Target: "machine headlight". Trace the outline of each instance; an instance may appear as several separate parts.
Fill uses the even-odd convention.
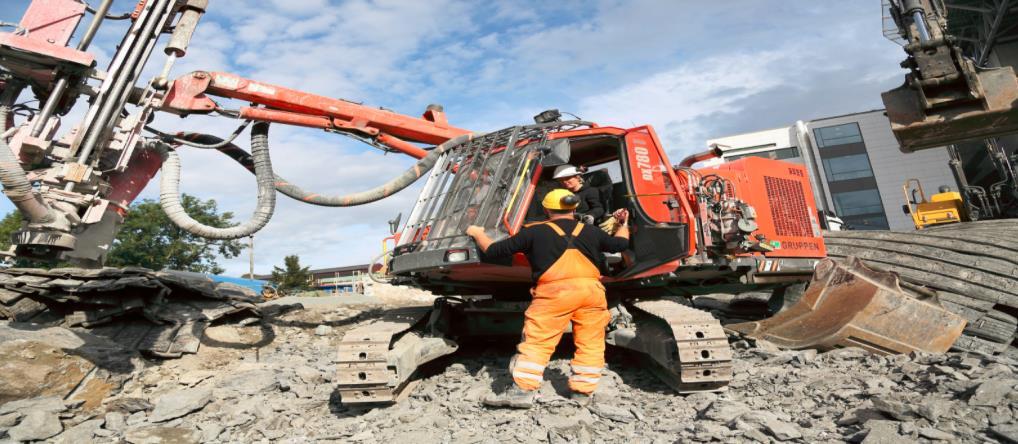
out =
[[[466,261],[469,257],[468,250],[464,249],[460,249],[456,250],[450,250],[446,252],[445,259],[446,262],[461,262]]]

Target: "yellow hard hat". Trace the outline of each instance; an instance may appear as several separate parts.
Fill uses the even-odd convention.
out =
[[[579,204],[579,200],[575,194],[568,190],[564,189],[554,189],[546,194],[542,202],[544,208],[552,210],[571,210],[576,208]]]

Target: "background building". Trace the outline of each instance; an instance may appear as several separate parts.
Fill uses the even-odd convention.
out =
[[[901,210],[906,201],[902,187],[907,179],[918,178],[926,190],[934,191],[941,186],[949,186],[957,191],[958,186],[948,163],[950,159],[945,149],[933,149],[907,154],[901,152],[882,109],[864,112],[797,122],[791,126],[711,139],[708,144],[720,144],[725,150],[724,160],[733,160],[749,156],[755,156],[801,163],[807,167],[814,190],[814,196],[818,209],[829,211],[839,216],[854,229],[878,229],[909,230],[914,229],[911,218]]]
[[[335,293],[343,293],[348,292],[363,293],[365,283],[368,279],[367,274],[368,264],[326,268],[309,270],[310,274],[309,285],[312,289]],[[256,275],[256,279],[271,280],[273,275],[268,274],[266,275]]]
[[[855,229],[877,229],[912,230],[914,225],[901,208],[906,199],[901,188],[907,179],[918,178],[929,195],[944,185],[962,191],[968,203],[989,207],[1018,206],[1018,183],[1014,180],[1018,135],[1010,135],[987,141],[975,141],[942,148],[932,148],[908,154],[901,153],[882,109],[797,123],[791,126],[712,139],[708,142],[730,147],[724,159],[731,160],[747,156],[758,156],[804,163],[811,175],[817,207],[835,213]],[[974,60],[978,66],[989,68],[1007,66],[1018,68],[1018,5],[1007,1],[969,0],[947,0],[942,4],[949,13],[948,32],[959,41],[964,54]],[[885,36],[900,44],[904,44],[890,16],[885,14]],[[952,170],[951,159],[956,159],[957,170]]]

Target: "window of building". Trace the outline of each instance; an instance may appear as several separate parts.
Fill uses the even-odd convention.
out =
[[[800,153],[797,147],[791,147],[767,151],[726,156],[727,160],[732,161],[748,157],[758,157],[776,160],[783,160],[791,162],[803,163]]]
[[[875,189],[871,188],[862,190],[833,193],[833,198],[838,215],[842,217],[878,213],[883,214],[883,206],[878,191]]]
[[[846,224],[847,228],[854,230],[886,230],[890,228],[884,212],[877,214],[865,214],[853,216],[841,217],[842,221]]]
[[[868,158],[867,154],[854,154],[850,155],[823,159],[823,165],[829,182],[862,178],[874,176]]]
[[[862,136],[857,122],[845,124],[832,126],[814,129],[814,133],[818,147],[822,148],[840,145],[863,142]]]

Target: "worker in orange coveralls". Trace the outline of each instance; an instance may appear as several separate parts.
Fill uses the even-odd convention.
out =
[[[495,243],[480,226],[469,226],[465,232],[474,239],[486,257],[505,257],[524,252],[531,266],[536,285],[532,290],[533,301],[525,313],[523,340],[509,366],[515,384],[504,392],[484,400],[485,405],[524,408],[532,407],[542,383],[544,370],[565,329],[572,323],[576,352],[571,364],[572,374],[569,380],[573,400],[582,405],[589,404],[604,366],[605,329],[610,319],[603,285],[600,280],[604,260],[602,252],[620,252],[628,248],[627,210],[622,209],[613,214],[621,225],[613,237],[596,227],[578,222],[574,219],[574,212],[579,203],[577,196],[566,189],[554,189],[541,201],[549,220],[528,225],[513,236]]]

